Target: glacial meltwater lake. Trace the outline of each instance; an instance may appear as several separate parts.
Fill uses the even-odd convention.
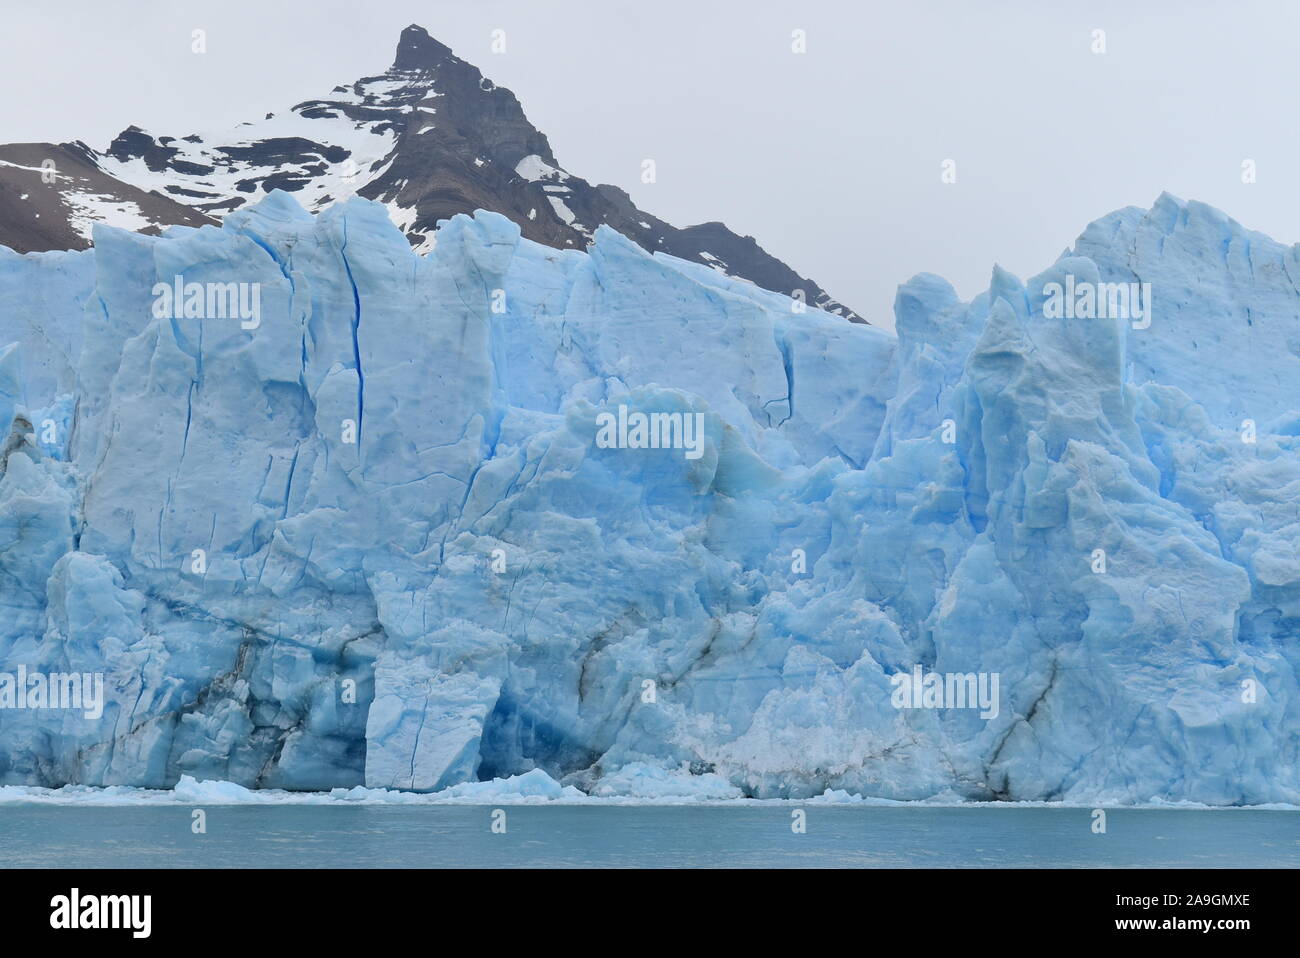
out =
[[[278,805],[206,807],[206,834],[193,834],[191,805],[99,807],[18,803],[0,805],[0,867],[139,868],[358,867],[866,867],[1300,867],[1300,811],[1255,809],[1108,809],[1105,834],[1094,834],[1090,809],[1035,807],[928,807],[753,804],[732,806],[504,805],[505,833],[492,832],[494,806]],[[806,832],[792,832],[792,811],[806,811]]]

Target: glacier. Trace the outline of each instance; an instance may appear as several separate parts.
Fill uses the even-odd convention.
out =
[[[988,292],[964,303],[943,279],[923,273],[898,288],[895,334],[851,323],[700,265],[648,252],[604,226],[585,252],[538,246],[503,216],[482,212],[441,222],[432,252],[417,256],[380,204],[356,198],[311,215],[278,191],[212,227],[173,227],[157,237],[97,226],[91,251],[0,256],[0,672],[104,674],[104,714],[0,705],[0,786],[169,788],[203,779],[268,790],[375,789],[474,796],[494,781],[524,781],[540,795],[929,799],[1238,805],[1300,802],[1300,398],[1300,251],[1246,230],[1212,207],[1163,194],[1149,210],[1126,208],[1094,222],[1045,272],[1024,282],[995,267]],[[1151,322],[1047,316],[1044,287],[1070,283],[1150,283]],[[897,708],[894,677],[914,671],[998,676],[999,709]],[[261,322],[156,309],[154,287],[180,278],[198,284],[258,284]],[[704,423],[703,453],[597,444],[599,419],[622,413]]]

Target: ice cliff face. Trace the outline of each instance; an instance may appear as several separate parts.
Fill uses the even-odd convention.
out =
[[[0,255],[0,344],[0,422],[12,425],[0,461],[0,671],[104,673],[104,712],[0,708],[0,782],[171,785],[182,775],[301,790],[356,785],[428,790],[539,768],[566,784],[609,795],[647,774],[728,782],[757,797],[806,797],[832,787],[875,796],[1239,803],[1300,800],[1297,758],[1300,591],[1300,259],[1202,205],[1162,197],[1151,211],[1123,210],[1090,226],[1074,250],[1027,284],[996,270],[990,292],[965,305],[940,278],[920,275],[898,291],[897,337],[812,310],[695,264],[649,253],[605,227],[586,253],[536,246],[499,215],[457,216],[440,228],[433,253],[418,257],[378,204],[356,199],[313,217],[278,192],[222,224],[149,237],[101,227],[92,253]],[[1078,283],[1151,283],[1149,325],[1123,318],[1054,318],[1044,288]],[[995,675],[996,708],[898,708],[896,673]],[[257,318],[158,304],[180,276],[184,284],[257,284]],[[635,448],[638,413],[702,429],[700,448]]]

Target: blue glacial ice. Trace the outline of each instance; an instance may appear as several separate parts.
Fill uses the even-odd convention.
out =
[[[0,784],[166,787],[208,779],[256,789],[391,789],[471,795],[500,779],[536,795],[933,798],[1232,804],[1300,801],[1300,389],[1300,252],[1248,231],[1209,207],[1168,197],[1097,220],[1052,267],[1025,283],[996,268],[988,292],[965,304],[942,278],[921,274],[898,290],[896,336],[830,316],[704,267],[647,252],[605,227],[585,253],[526,242],[507,218],[482,212],[442,223],[433,253],[417,257],[380,205],[355,198],[313,217],[280,192],[212,227],[170,229],[160,238],[97,227],[93,251],[20,256],[0,249],[0,612],[0,672],[103,673],[103,712],[0,707]],[[923,671],[998,676],[997,709],[896,708],[894,675]],[[1054,318],[1044,288],[1070,283],[1150,283],[1149,325],[1122,318]],[[595,441],[617,409],[703,427],[702,455]],[[258,320],[157,308],[156,284],[258,284]]]

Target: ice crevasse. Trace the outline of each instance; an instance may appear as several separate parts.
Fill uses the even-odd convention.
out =
[[[1300,642],[1300,255],[1202,205],[1168,197],[1097,220],[1046,272],[1024,283],[996,268],[988,292],[965,304],[938,276],[920,275],[898,289],[895,335],[830,316],[704,267],[647,252],[605,227],[585,253],[531,244],[504,216],[481,212],[442,223],[433,252],[418,257],[379,205],[355,198],[313,217],[280,192],[212,227],[170,229],[159,238],[97,227],[93,251],[0,256],[0,673],[102,673],[103,711],[0,707],[0,784],[172,786],[184,776],[287,790],[363,786],[428,791],[535,771],[594,795],[621,794],[649,775],[756,797],[806,798],[832,789],[877,797],[1237,804],[1300,801]],[[1043,290],[1069,283],[1150,283],[1150,322],[1056,316]],[[897,708],[894,675],[923,672],[998,676],[998,708]],[[158,308],[157,286],[184,283],[257,286],[258,321]],[[641,413],[703,427],[698,452],[597,442],[603,423]]]

